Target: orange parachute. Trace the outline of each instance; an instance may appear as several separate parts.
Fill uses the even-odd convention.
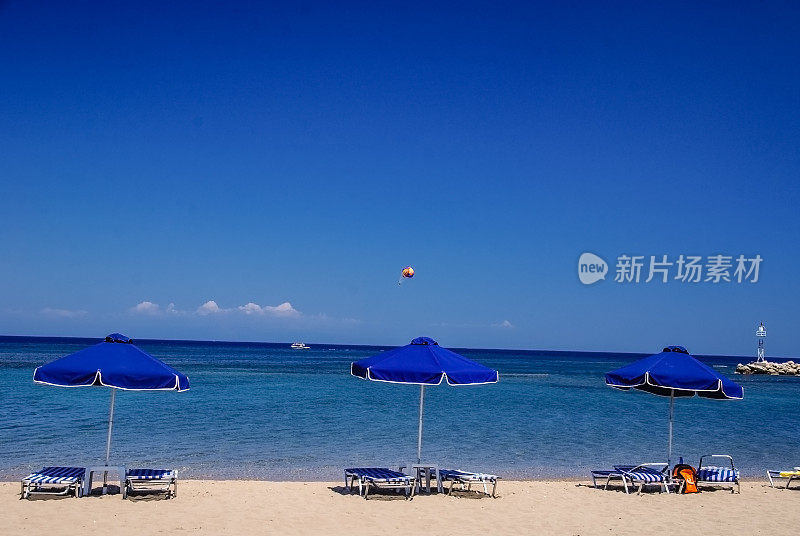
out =
[[[410,266],[406,266],[408,267],[403,268],[401,272],[401,276],[399,279],[398,284],[402,284],[403,280],[407,278],[408,279],[413,278],[415,272],[413,268]]]

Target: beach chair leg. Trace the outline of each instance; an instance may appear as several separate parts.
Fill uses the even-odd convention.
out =
[[[415,488],[413,479],[406,483],[405,489],[406,499],[411,500],[414,496],[414,494]]]
[[[492,498],[496,498],[496,494],[497,480],[495,479],[493,483],[493,488],[491,496]]]
[[[452,494],[453,489],[456,482],[455,480],[451,480],[448,492],[448,496],[451,496]]]

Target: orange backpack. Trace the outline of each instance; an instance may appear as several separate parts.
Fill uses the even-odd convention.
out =
[[[673,478],[684,481],[682,488],[682,493],[697,493],[698,491],[696,480],[696,472],[694,468],[687,464],[676,464],[673,469]]]

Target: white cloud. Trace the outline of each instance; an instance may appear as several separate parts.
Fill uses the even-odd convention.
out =
[[[278,317],[298,317],[302,314],[292,306],[290,302],[284,302],[276,306],[268,306],[270,305],[261,306],[252,302],[250,302],[242,306],[239,306],[238,309],[248,315],[252,315],[254,314]]]
[[[57,308],[46,307],[39,312],[43,315],[60,318],[79,318],[84,317],[89,313],[84,310],[72,310]]]
[[[170,302],[164,309],[159,304],[148,301],[142,301],[128,310],[135,314],[157,316],[166,315],[177,315],[184,316],[193,313],[190,311],[182,310],[176,308],[174,303]]]
[[[225,311],[219,307],[217,303],[213,300],[210,300],[197,308],[197,314],[204,315],[212,314],[217,313]]]
[[[276,316],[289,316],[294,317],[300,315],[300,312],[293,307],[290,302],[284,302],[274,307],[266,306],[266,309]]]
[[[253,314],[258,314],[262,313],[262,308],[258,305],[254,303],[250,302],[243,306],[239,306],[238,309],[248,315]]]
[[[214,300],[209,300],[193,310],[178,309],[172,301],[166,308],[162,308],[158,304],[148,301],[141,302],[130,309],[130,311],[138,314],[157,315],[169,314],[179,316],[190,316],[194,315],[205,316],[212,314],[236,312],[240,312],[246,315],[254,315],[278,318],[298,318],[303,316],[301,312],[294,308],[290,302],[284,302],[274,306],[266,305],[261,305],[251,302],[241,306],[230,308],[223,308]]]
[[[492,325],[495,327],[503,328],[510,329],[508,328],[513,328],[515,326],[507,319],[500,322]]]
[[[136,313],[153,315],[158,313],[160,309],[159,305],[155,303],[148,301],[142,301],[132,308],[132,311]]]

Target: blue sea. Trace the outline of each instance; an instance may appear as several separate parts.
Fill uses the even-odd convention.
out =
[[[192,389],[186,392],[117,392],[111,461],[130,466],[167,466],[179,469],[184,478],[295,480],[339,480],[344,466],[395,465],[415,459],[419,389],[415,386],[368,382],[349,375],[349,363],[385,349],[380,347],[310,344],[311,350],[291,350],[287,344],[137,340],[136,345],[188,375]],[[426,389],[423,458],[438,465],[497,473],[509,478],[585,477],[589,469],[626,463],[666,461],[668,399],[638,392],[620,392],[604,385],[603,374],[638,358],[641,354],[460,349],[461,354],[500,371],[500,382],[494,385],[454,387],[443,385]],[[104,458],[110,390],[102,387],[62,388],[33,384],[33,368],[100,341],[91,339],[0,337],[0,480],[13,480],[42,465],[103,463]],[[701,360],[744,385],[744,401],[718,401],[695,398],[676,400],[674,458],[697,464],[700,454],[730,453],[745,476],[763,476],[765,469],[800,466],[800,377],[734,376],[735,365],[750,358],[700,355]]]

